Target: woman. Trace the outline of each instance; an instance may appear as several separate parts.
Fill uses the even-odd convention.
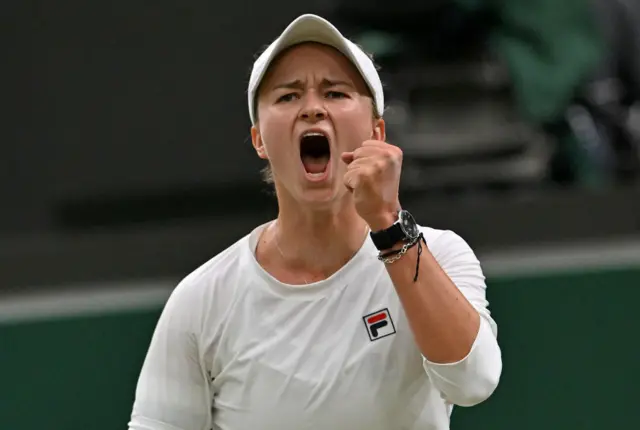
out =
[[[496,326],[486,307],[484,278],[477,258],[465,242],[454,233],[418,226],[398,200],[402,153],[398,147],[385,143],[384,102],[381,82],[371,59],[326,21],[314,15],[302,15],[255,61],[248,89],[252,141],[258,156],[268,161],[279,204],[278,219],[260,227],[186,277],[173,292],[158,323],[140,376],[130,426],[131,430],[360,429],[448,429],[452,405],[472,406],[486,399],[496,388],[501,371],[501,355],[496,339]]]

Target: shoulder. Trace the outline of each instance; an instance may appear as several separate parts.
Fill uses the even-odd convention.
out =
[[[470,245],[458,234],[450,230],[442,230],[424,226],[419,226],[420,230],[423,234],[427,243],[432,251],[437,251],[444,252],[454,250],[467,250],[471,251]]]
[[[487,309],[488,303],[486,299],[486,280],[480,262],[467,242],[457,234],[449,230],[439,230],[426,227],[421,227],[429,250],[442,269],[474,307],[488,317],[489,313]],[[495,330],[495,322],[490,322]]]
[[[424,236],[430,251],[435,258],[445,270],[453,266],[468,265],[479,266],[479,262],[474,252],[470,246],[461,236],[450,230],[443,230],[420,226],[420,229]]]
[[[246,269],[250,257],[249,238],[246,236],[201,265],[182,279],[173,290],[165,307],[165,312],[185,315],[192,321],[201,321],[212,312],[217,315],[224,311],[226,305],[232,298],[241,275]]]
[[[201,265],[190,273],[180,282],[179,286],[184,286],[183,288],[199,290],[200,289],[205,289],[209,286],[237,272],[246,263],[247,255],[249,252],[249,236],[245,236],[233,244]]]

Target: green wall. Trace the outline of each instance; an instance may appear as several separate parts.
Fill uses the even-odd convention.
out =
[[[454,412],[452,429],[530,430],[551,429],[576,430],[589,430],[640,429],[640,314],[637,307],[640,302],[640,268],[625,270],[495,280],[490,284],[489,299],[499,327],[499,340],[502,347],[504,368],[500,386],[489,401],[474,408]]]
[[[499,324],[499,339],[503,350],[504,368],[501,384],[493,397],[482,405],[470,409],[456,408],[453,419],[452,429],[494,430],[587,429],[640,429],[640,359],[640,317],[637,313],[640,300],[640,268],[632,269],[490,280],[489,297],[494,315]],[[125,428],[131,408],[136,380],[159,310],[0,325],[0,430],[112,430]]]

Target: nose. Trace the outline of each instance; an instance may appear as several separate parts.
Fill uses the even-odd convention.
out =
[[[326,118],[327,114],[326,110],[324,106],[324,100],[318,97],[314,92],[310,92],[306,97],[306,102],[303,106],[300,112],[300,118],[306,121],[316,122],[322,120]]]

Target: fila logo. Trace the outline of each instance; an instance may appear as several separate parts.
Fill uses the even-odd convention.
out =
[[[374,341],[396,333],[394,325],[389,312],[387,308],[386,308],[364,316],[363,318],[370,340]]]

